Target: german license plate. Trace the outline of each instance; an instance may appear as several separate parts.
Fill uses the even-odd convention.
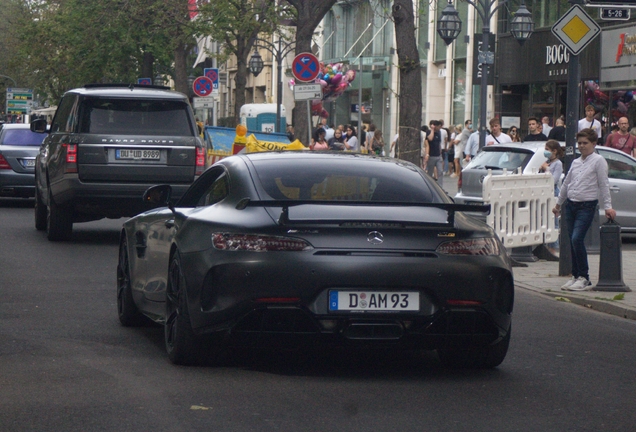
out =
[[[419,311],[420,307],[419,292],[391,292],[369,291],[330,291],[329,300],[329,311]]]
[[[144,149],[116,149],[116,159],[121,160],[121,159],[128,160],[159,160],[161,155],[160,150]]]
[[[21,159],[21,164],[26,168],[30,168],[35,167],[35,159]]]

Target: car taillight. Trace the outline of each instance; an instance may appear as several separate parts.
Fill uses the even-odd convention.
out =
[[[236,251],[252,251],[257,252],[280,251],[303,251],[312,250],[313,246],[301,239],[286,237],[265,235],[243,234],[219,233],[212,233],[212,242],[214,247],[219,250]]]
[[[77,144],[61,144],[66,150],[66,154],[65,159],[66,163],[65,170],[66,173],[77,173]]]
[[[489,255],[497,255],[500,253],[499,244],[495,238],[476,238],[475,239],[471,239],[451,241],[440,244],[436,250],[437,253],[448,255],[480,255],[484,256]]]
[[[0,169],[11,169],[11,167],[6,159],[0,154]]]
[[[197,175],[198,176],[202,174],[205,168],[205,152],[203,148],[201,147],[196,147],[196,152],[195,175]]]

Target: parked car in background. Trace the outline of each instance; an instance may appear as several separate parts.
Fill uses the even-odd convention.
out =
[[[35,160],[40,146],[47,134],[42,132],[32,132],[27,124],[12,124],[8,123],[0,125],[0,197],[23,197],[27,198],[35,196],[35,183],[34,179],[35,167]]]
[[[35,227],[39,230],[46,230],[49,241],[66,240],[71,237],[73,223],[109,218],[129,217],[151,208],[151,203],[145,203],[139,198],[147,188],[156,183],[172,184],[175,197],[180,197],[205,168],[205,155],[203,143],[198,133],[194,115],[186,96],[163,87],[125,85],[87,85],[82,88],[71,90],[64,94],[54,116],[49,133],[40,148],[36,161]],[[46,120],[36,120],[30,125],[33,131],[44,132]]]
[[[164,326],[166,350],[172,363],[194,363],[203,355],[213,356],[227,344],[293,347],[335,344],[436,350],[446,365],[490,368],[499,365],[505,358],[510,338],[514,286],[510,260],[491,228],[461,212],[467,208],[453,203],[439,186],[418,167],[404,161],[342,153],[289,151],[245,154],[224,158],[205,172],[175,205],[169,197],[172,187],[161,184],[146,191],[145,198],[169,207],[143,213],[125,222],[121,235],[117,273],[117,303],[120,322],[126,326],[143,324],[145,316]]]

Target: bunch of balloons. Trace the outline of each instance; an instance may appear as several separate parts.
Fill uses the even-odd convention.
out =
[[[626,115],[632,103],[636,100],[634,97],[634,91],[629,90],[625,91],[621,90],[613,93],[610,107],[611,121],[615,122],[621,117]],[[609,99],[607,93],[601,91],[597,82],[595,81],[586,81],[585,92],[586,105],[589,104],[595,107],[596,111],[601,111],[608,105]]]
[[[311,103],[311,109],[312,115],[327,118],[329,114],[323,107],[323,102],[329,102],[334,100],[344,93],[354,79],[356,74],[354,70],[346,70],[342,63],[336,63],[328,64],[320,63],[321,70],[315,82],[321,85],[323,96],[321,100],[313,100]],[[290,80],[289,86],[292,91],[295,84],[295,80]]]

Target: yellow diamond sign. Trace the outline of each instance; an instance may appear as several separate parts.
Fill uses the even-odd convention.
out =
[[[582,7],[578,5],[574,5],[571,9],[566,12],[554,25],[552,29],[553,34],[568,48],[573,55],[577,55],[600,33],[601,29],[597,23],[584,11]]]

